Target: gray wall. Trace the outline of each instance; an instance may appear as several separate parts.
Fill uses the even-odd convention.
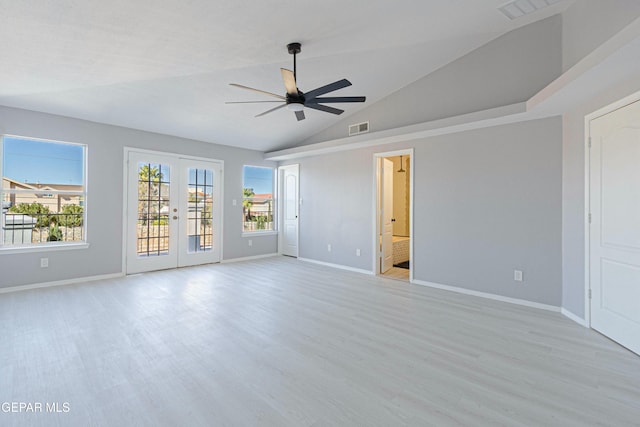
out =
[[[562,59],[561,38],[562,29],[560,16],[554,16],[545,20],[534,23],[506,34],[432,73],[306,140],[305,144],[347,137],[348,124],[369,121],[372,132],[405,126],[525,101],[561,74]]]
[[[567,70],[634,20],[640,15],[640,2],[636,0],[578,0],[567,10],[562,15],[562,41],[563,71]]]
[[[354,268],[371,270],[372,249],[372,209],[373,185],[372,168],[373,160],[369,153],[357,150],[328,156],[321,156],[304,159],[300,162],[300,195],[303,201],[300,207],[299,253],[300,257],[349,266]],[[361,249],[361,256],[357,258],[356,253],[357,248]],[[332,244],[332,251],[328,253],[327,244]]]
[[[557,306],[561,304],[562,289],[561,238],[562,203],[562,121],[557,117],[442,136],[404,143],[300,159],[300,189],[303,202],[300,212],[300,257],[372,271],[374,181],[373,153],[415,146],[414,274],[416,279]],[[512,280],[515,268],[524,270],[525,281],[520,285]],[[361,258],[354,255],[357,248],[362,250]],[[332,244],[332,252],[327,251],[328,243]]]
[[[121,272],[122,268],[123,159],[125,146],[224,160],[224,240],[223,245],[224,259],[271,253],[277,252],[277,236],[253,236],[253,247],[248,247],[247,238],[241,238],[242,222],[242,168],[244,164],[275,166],[273,162],[264,161],[260,152],[195,141],[29,111],[0,107],[0,134],[10,134],[22,136],[83,143],[88,145],[88,191],[87,204],[89,248],[80,250],[35,252],[16,254],[0,253],[0,287],[39,283]],[[44,256],[49,257],[49,267],[44,269],[39,268],[39,259]],[[232,206],[231,199],[238,199],[237,207]]]
[[[561,176],[562,123],[560,117],[438,137],[416,146],[415,182],[415,278],[485,292],[557,306],[561,304]],[[521,285],[513,280],[514,269],[524,270],[524,280]]]

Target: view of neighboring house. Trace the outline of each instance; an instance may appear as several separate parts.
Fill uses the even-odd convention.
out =
[[[10,207],[22,203],[38,203],[49,208],[50,212],[60,212],[63,206],[70,205],[83,205],[83,201],[80,195],[76,194],[61,194],[58,192],[80,192],[83,190],[82,185],[48,184],[49,183],[27,183],[4,177],[2,179],[2,186],[3,190],[33,190],[33,193],[27,192],[14,193],[4,192],[3,203],[3,207]]]
[[[269,217],[273,212],[273,194],[256,194],[252,197],[251,214],[253,216],[265,216]]]

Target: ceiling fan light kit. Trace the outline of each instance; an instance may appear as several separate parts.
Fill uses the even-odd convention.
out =
[[[298,121],[305,119],[304,109],[305,107],[337,115],[342,114],[344,110],[324,105],[324,103],[333,103],[366,102],[366,97],[362,96],[340,97],[319,97],[323,95],[352,85],[346,78],[315,89],[306,93],[298,90],[296,77],[297,73],[297,68],[296,55],[301,52],[301,43],[290,43],[287,46],[288,53],[293,55],[293,71],[281,67],[281,72],[286,91],[286,96],[284,96],[269,92],[234,83],[229,84],[235,87],[252,91],[276,98],[279,101],[254,101],[226,102],[229,104],[276,102],[282,103],[280,105],[255,116],[260,117],[286,106],[288,110],[293,111]]]
[[[288,110],[296,112],[303,111],[304,107],[304,105],[303,103],[295,102],[291,102],[287,103],[287,108]]]

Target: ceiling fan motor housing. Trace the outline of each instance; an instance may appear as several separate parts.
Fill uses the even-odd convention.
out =
[[[287,45],[288,53],[291,54],[297,54],[301,52],[301,44],[296,42],[297,43],[291,43]]]

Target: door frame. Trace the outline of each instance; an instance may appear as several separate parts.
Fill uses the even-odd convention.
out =
[[[409,225],[410,243],[409,248],[410,256],[409,282],[413,284],[414,278],[414,268],[415,264],[414,257],[414,217],[414,190],[415,161],[414,148],[409,148],[391,151],[375,153],[373,155],[373,169],[372,178],[373,184],[372,201],[373,223],[372,227],[373,233],[372,243],[373,253],[372,257],[374,275],[381,276],[378,266],[379,258],[379,237],[380,233],[379,208],[381,202],[378,190],[380,171],[381,159],[387,157],[391,157],[403,155],[404,156],[408,155],[410,162],[409,199],[410,197],[409,216]]]
[[[300,203],[300,163],[292,164],[277,167],[276,182],[275,186],[276,188],[277,208],[278,246],[277,255],[284,255],[282,250],[284,241],[283,234],[285,229],[284,224],[284,201],[285,190],[284,192],[285,181],[283,176],[286,169],[296,169],[297,173],[296,204],[297,212],[296,225],[297,229],[296,238],[296,250],[297,254],[296,258],[299,258],[300,254]]]
[[[186,155],[180,153],[145,149],[127,146],[123,149],[123,156],[122,207],[122,251],[121,268],[122,274],[127,274],[127,261],[128,247],[127,242],[129,229],[128,218],[128,163],[129,153],[134,152],[145,154],[175,157],[178,161],[181,159],[201,161],[216,163],[220,164],[220,229],[219,233],[220,239],[220,262],[224,260],[223,253],[224,231],[224,160],[196,156]]]
[[[584,301],[585,311],[584,326],[592,329],[591,322],[591,300],[590,296],[591,284],[590,276],[591,272],[590,247],[591,245],[590,218],[591,190],[590,186],[591,176],[591,158],[590,154],[591,146],[591,121],[634,103],[640,101],[640,92],[636,92],[595,111],[585,116],[584,128],[585,144],[584,168],[585,172],[584,181],[585,194],[584,217],[584,233],[585,237],[584,258],[585,262],[584,275],[585,280],[584,287]]]

